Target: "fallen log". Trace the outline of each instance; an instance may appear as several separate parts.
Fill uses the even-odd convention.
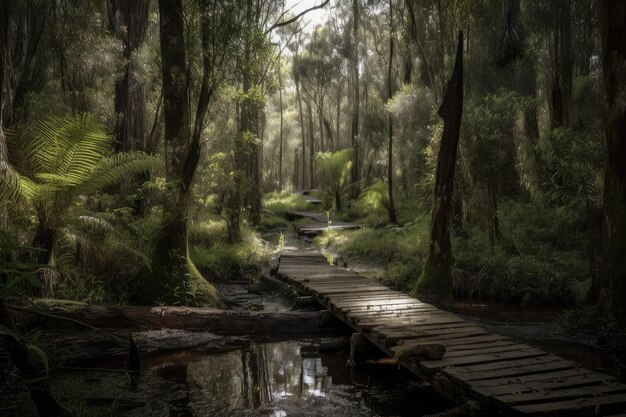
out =
[[[230,311],[211,308],[201,308],[170,306],[151,307],[139,306],[88,305],[69,310],[53,308],[41,310],[12,305],[8,307],[14,316],[26,326],[53,327],[75,327],[82,324],[92,327],[106,329],[122,328],[145,329],[177,329],[195,331],[202,330],[224,335],[243,334],[254,335],[258,334],[311,333],[334,327],[338,322],[329,319],[330,316],[319,311],[309,312],[281,312],[275,313]]]

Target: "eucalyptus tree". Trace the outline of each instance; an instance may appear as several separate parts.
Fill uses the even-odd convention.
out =
[[[39,57],[39,47],[52,7],[52,0],[29,0],[16,3],[16,8],[19,14],[19,21],[17,25],[15,47],[12,64],[16,80],[12,106],[13,121],[24,121],[25,108],[23,109],[25,99],[28,93],[40,87],[39,79],[43,70],[41,63],[37,61]]]
[[[188,257],[188,229],[191,188],[201,152],[200,141],[208,108],[223,75],[221,66],[230,57],[239,31],[239,1],[201,0],[200,5],[200,25],[202,50],[200,87],[195,105],[195,119],[189,105],[192,94],[190,90],[190,64],[185,41],[185,18],[182,0],[159,0],[160,24],[160,40],[162,65],[165,154],[165,170],[167,185],[161,230],[153,257],[152,271],[145,271],[142,278],[145,285],[137,296],[138,301],[152,303],[159,301],[181,301],[187,303],[217,303],[216,293],[213,287],[196,272]]]
[[[143,83],[137,73],[138,61],[137,50],[141,45],[146,35],[150,5],[149,0],[108,0],[109,26],[113,36],[123,44],[123,73],[116,83],[115,92],[115,110],[116,116],[115,133],[116,139],[114,148],[118,151],[131,151],[136,150],[147,151],[146,140],[146,103]]]
[[[454,70],[438,113],[444,120],[444,126],[438,156],[433,205],[431,217],[431,228],[429,250],[422,274],[416,283],[413,292],[420,296],[437,302],[446,304],[450,302],[452,297],[452,255],[450,235],[450,211],[456,165],[456,160],[461,124],[463,108],[463,51],[464,47],[463,38],[463,31],[459,36]]]

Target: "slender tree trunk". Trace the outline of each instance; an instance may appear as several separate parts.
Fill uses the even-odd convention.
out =
[[[279,191],[283,191],[283,127],[284,123],[283,116],[283,106],[282,83],[282,68],[281,64],[280,53],[279,52],[278,61],[278,70],[279,92],[280,118],[279,146]]]
[[[312,110],[310,99],[306,101],[307,112],[308,114],[308,119],[309,127],[308,125],[309,141],[309,178],[308,187],[312,189],[315,185],[315,147],[314,128]]]
[[[299,121],[300,127],[302,143],[302,156],[301,154],[302,162],[301,168],[302,174],[301,182],[300,184],[303,189],[307,186],[306,179],[306,137],[305,130],[303,113],[302,104],[299,81],[295,80],[296,89],[298,105],[299,113]]]
[[[338,149],[342,146],[340,142],[341,140],[340,132],[341,112],[341,104],[343,85],[343,80],[341,80],[338,87],[336,102],[336,136],[335,146],[333,151]]]
[[[159,0],[160,24],[160,35],[164,104],[163,102],[165,150],[165,168],[167,187],[161,231],[157,242],[151,271],[144,271],[143,277],[144,283],[136,297],[139,302],[151,304],[156,302],[217,303],[215,290],[207,281],[191,272],[188,257],[188,228],[190,188],[200,155],[199,141],[201,128],[211,94],[211,90],[208,85],[210,60],[207,49],[209,37],[206,8],[208,0],[201,0],[201,8],[204,12],[202,20],[203,70],[203,79],[193,134],[191,130],[191,123],[189,111],[188,75],[184,37],[184,25],[182,0]],[[195,292],[193,298],[188,298],[191,292]],[[179,294],[175,294],[175,289],[180,290]]]
[[[489,237],[492,250],[495,244],[500,238],[499,223],[497,202],[496,187],[494,181],[489,180],[487,184],[487,194],[488,210],[487,210],[489,229]]]
[[[16,42],[13,60],[13,66],[16,77],[17,85],[14,96],[12,106],[12,118],[11,122],[20,122],[25,120],[26,112],[23,106],[27,94],[35,89],[33,82],[33,76],[36,70],[41,70],[37,65],[37,54],[41,38],[45,28],[51,9],[51,0],[39,0],[41,1],[28,0],[25,12],[18,26],[18,36]]]
[[[595,301],[601,306],[606,306],[613,317],[622,324],[626,323],[626,255],[626,192],[626,107],[624,100],[626,89],[624,82],[626,78],[626,2],[619,0],[604,0],[600,2],[601,18],[601,25],[605,106],[604,116],[606,149],[605,178],[603,208],[603,273],[601,278],[594,283]]]
[[[571,0],[558,0],[553,3],[555,20],[554,37],[554,45],[555,51],[551,97],[551,127],[554,129],[562,126],[567,127],[571,126],[573,71],[574,60],[573,56],[572,45],[571,4]]]
[[[116,140],[115,145],[116,150],[125,152],[137,150],[146,151],[146,145],[145,137],[146,123],[145,93],[142,82],[138,78],[133,56],[143,41],[147,30],[148,22],[149,0],[108,0],[109,16],[109,27],[114,36],[124,43],[124,56],[125,60],[124,73],[121,79],[117,81],[115,95],[115,110],[117,117],[115,131]]]
[[[351,145],[353,149],[353,157],[351,173],[352,180],[351,193],[355,199],[360,193],[360,176],[359,127],[359,115],[360,111],[359,107],[360,99],[359,62],[359,22],[360,18],[359,7],[359,0],[353,0],[352,6],[353,10],[352,44],[351,67],[353,82],[353,95],[352,110],[351,133]]]
[[[395,224],[397,223],[396,213],[394,201],[393,178],[394,177],[393,160],[393,115],[389,112],[388,119],[388,128],[389,132],[388,143],[388,167],[388,184],[389,204],[388,211],[390,223]],[[393,0],[389,0],[390,35],[388,77],[388,100],[391,100],[393,93],[393,86],[392,73],[393,65],[394,43],[394,38],[395,34],[393,18]]]
[[[457,152],[463,109],[463,32],[459,36],[454,71],[447,87],[443,102],[438,113],[444,120],[444,127],[439,150],[434,193],[434,202],[432,211],[429,253],[421,276],[416,284],[414,291],[417,295],[432,301],[447,304],[452,300],[452,287],[451,264],[452,256],[450,238],[450,208],[452,195]]]

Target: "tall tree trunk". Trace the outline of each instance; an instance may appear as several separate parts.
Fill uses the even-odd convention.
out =
[[[117,81],[115,95],[115,110],[117,118],[115,129],[116,142],[114,147],[117,152],[139,150],[143,151],[147,150],[145,137],[146,133],[146,119],[145,96],[143,84],[138,78],[134,62],[133,55],[142,43],[146,33],[148,22],[149,0],[108,0],[110,30],[116,38],[124,43],[124,55],[125,61],[123,77]]]
[[[553,10],[555,22],[554,35],[554,54],[553,75],[551,97],[551,127],[554,129],[562,126],[567,127],[571,127],[572,110],[573,67],[574,61],[572,47],[571,1],[572,0],[559,0],[554,2],[553,6]]]
[[[188,76],[184,36],[184,25],[182,0],[159,0],[161,57],[162,67],[164,128],[165,148],[165,169],[167,184],[162,226],[153,257],[152,271],[144,271],[143,283],[137,296],[138,301],[151,304],[156,302],[209,303],[217,303],[215,290],[207,281],[195,274],[188,258],[188,228],[190,188],[200,155],[199,141],[201,128],[211,94],[209,83],[210,60],[207,49],[209,38],[207,15],[206,9],[208,0],[201,0],[202,19],[203,71],[202,83],[194,129],[192,134],[189,109]],[[192,298],[188,298],[191,292],[195,293]],[[175,293],[178,288],[179,294]]]
[[[594,283],[595,300],[599,305],[607,306],[611,314],[622,324],[626,323],[626,255],[626,192],[626,106],[623,99],[626,94],[626,32],[626,2],[619,0],[604,0],[600,2],[601,12],[601,25],[605,106],[604,114],[606,151],[603,215],[603,273],[601,278]]]
[[[302,174],[300,186],[304,189],[307,185],[306,178],[306,138],[303,113],[301,93],[300,92],[300,85],[299,80],[293,80],[295,81],[297,97],[299,113],[299,121],[301,134],[302,144],[302,156],[301,154],[302,162],[301,168]]]
[[[284,123],[283,116],[283,106],[282,83],[282,76],[281,57],[279,52],[278,61],[278,70],[279,92],[280,118],[279,144],[279,175],[278,173],[279,181],[279,191],[283,191],[283,127]]]
[[[394,201],[393,178],[394,174],[393,163],[393,115],[389,112],[388,119],[388,128],[389,132],[388,143],[388,184],[389,204],[388,211],[390,223],[395,224],[397,223],[396,213]],[[388,78],[388,100],[391,100],[393,93],[393,83],[392,76],[395,32],[393,18],[393,0],[389,0],[390,37],[389,44],[389,55]]]
[[[308,115],[308,122],[309,144],[309,178],[308,187],[312,189],[315,185],[315,152],[313,118],[312,111],[312,107],[309,98],[306,102],[307,111]]]
[[[337,92],[336,103],[336,136],[335,146],[333,150],[334,151],[338,149],[342,146],[340,142],[341,140],[340,132],[341,112],[341,105],[343,85],[343,78],[339,83]]]
[[[25,13],[19,23],[14,55],[13,60],[13,66],[16,77],[16,88],[11,109],[12,113],[11,122],[20,122],[25,120],[26,112],[23,107],[26,95],[34,89],[33,82],[34,71],[38,69],[36,60],[40,42],[51,8],[51,0],[28,0]]]
[[[352,44],[351,63],[352,80],[353,86],[351,132],[351,146],[353,149],[353,158],[351,172],[351,195],[355,198],[360,194],[360,168],[359,135],[360,91],[359,68],[359,22],[360,18],[359,7],[359,0],[353,0],[352,6],[353,10]]]
[[[453,74],[448,84],[443,102],[438,113],[444,120],[444,127],[440,144],[435,182],[434,201],[432,212],[429,252],[422,274],[416,284],[414,291],[418,296],[436,302],[446,304],[452,300],[452,292],[450,226],[450,208],[452,195],[457,151],[462,117],[463,103],[463,32],[460,31]]]

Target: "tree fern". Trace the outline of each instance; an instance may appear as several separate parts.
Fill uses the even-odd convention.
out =
[[[86,190],[94,191],[119,186],[130,178],[136,178],[141,176],[162,165],[162,160],[157,157],[148,155],[142,152],[118,153],[108,158],[103,158],[92,172],[89,178],[84,185]]]

